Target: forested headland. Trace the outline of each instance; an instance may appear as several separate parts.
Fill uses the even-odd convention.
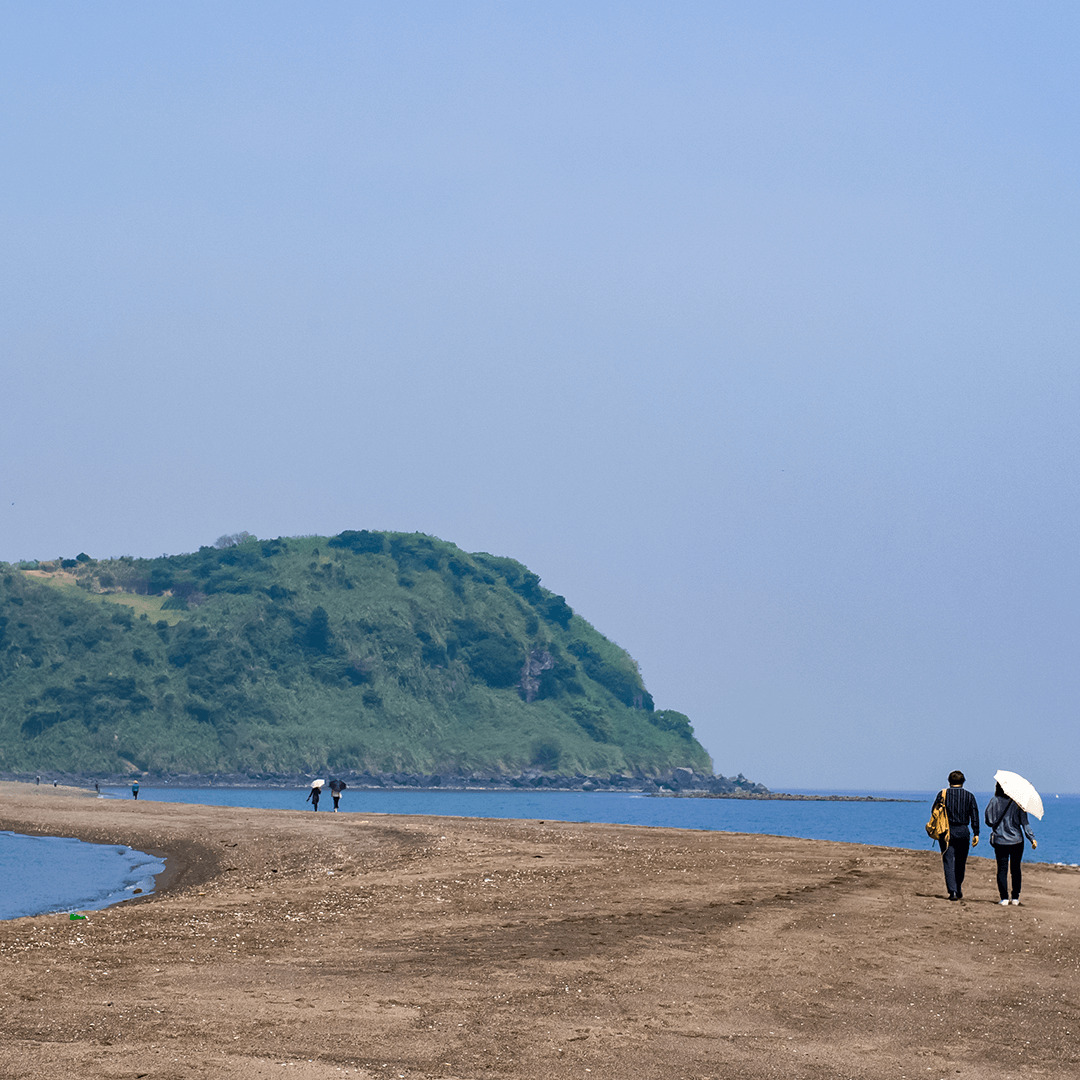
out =
[[[618,775],[642,778],[670,776],[675,769],[709,775],[713,765],[682,712],[656,708],[632,657],[596,630],[526,567],[511,558],[467,552],[429,535],[363,531],[261,540],[246,534],[226,537],[195,552],[157,558],[69,558],[0,566],[0,771],[12,774],[57,770],[86,776],[132,774],[275,777],[312,772],[486,776]]]

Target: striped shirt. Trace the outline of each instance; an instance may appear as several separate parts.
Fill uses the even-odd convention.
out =
[[[949,786],[945,791],[945,807],[951,830],[966,827],[970,824],[973,835],[978,837],[980,825],[977,803],[973,794],[962,787]]]

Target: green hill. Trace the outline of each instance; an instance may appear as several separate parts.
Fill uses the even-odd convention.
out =
[[[189,554],[149,559],[75,559],[0,568],[0,771],[60,770],[84,775],[117,773],[292,775],[309,771],[515,774],[531,770],[554,774],[625,772],[647,778],[684,766],[708,774],[712,765],[683,714],[655,708],[632,657],[594,629],[518,561],[457,548],[428,535],[346,531],[336,536],[261,540],[242,534]]]

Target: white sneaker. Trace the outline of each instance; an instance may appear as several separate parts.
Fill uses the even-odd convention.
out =
[[[1003,899],[999,901],[999,905],[1002,906],[1008,906],[1009,904],[1009,900],[1007,899]]]
[[[1019,906],[1021,901],[1017,898],[1011,900],[1011,904],[1015,906]]]

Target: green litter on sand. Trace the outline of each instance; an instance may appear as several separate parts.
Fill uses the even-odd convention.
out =
[[[69,913],[69,920],[85,920],[87,917],[84,915],[73,913]]]

